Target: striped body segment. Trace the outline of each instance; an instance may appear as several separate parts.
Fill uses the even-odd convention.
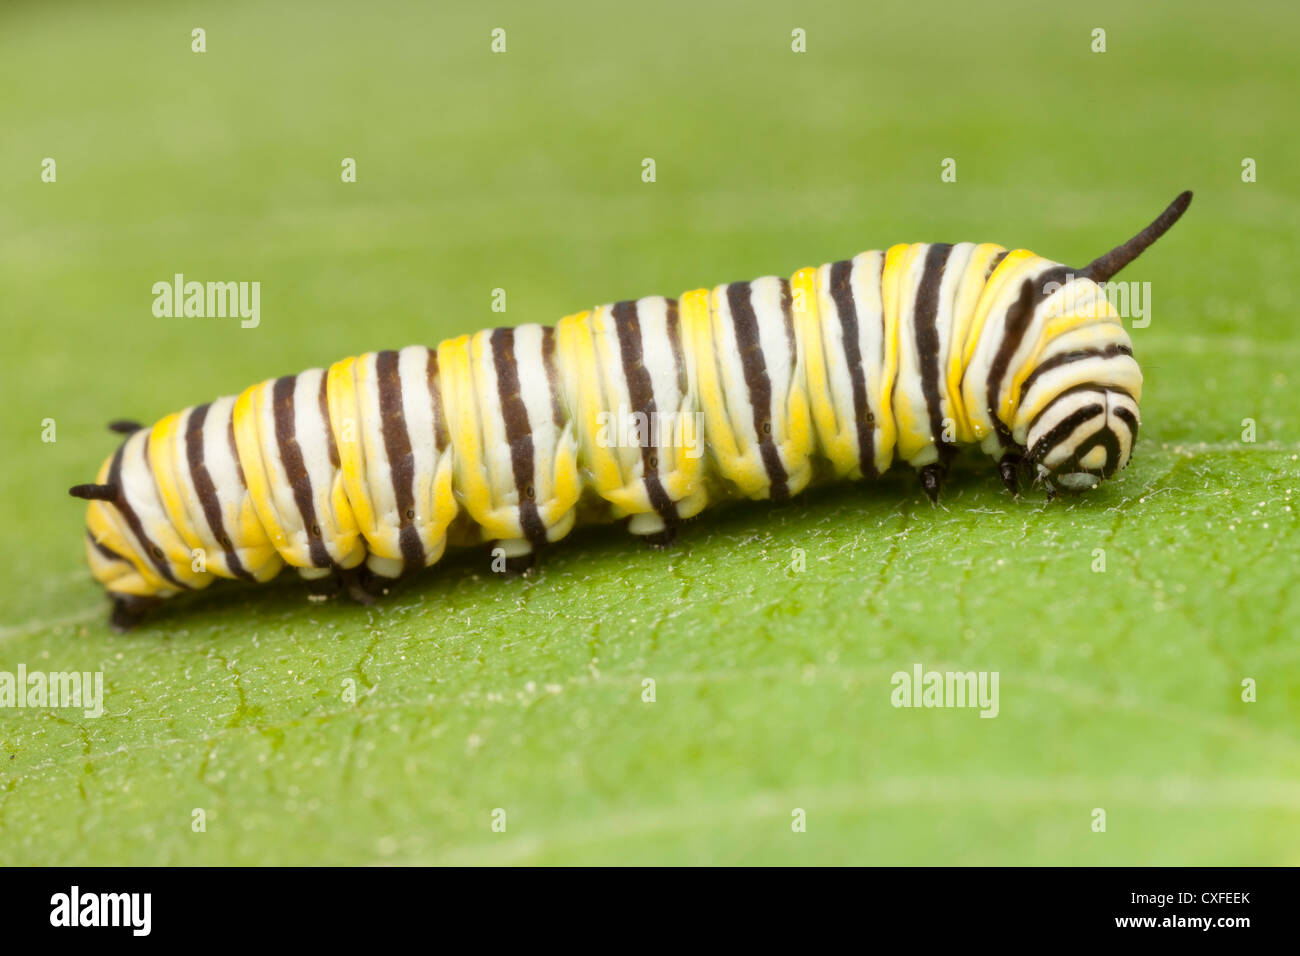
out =
[[[918,242],[776,277],[606,305],[564,317],[554,328],[535,325],[487,330],[440,343],[368,354],[269,381],[132,431],[91,484],[72,491],[89,499],[87,553],[93,573],[116,601],[115,623],[125,627],[157,599],[205,587],[220,577],[266,582],[288,564],[306,578],[342,581],[352,591],[436,563],[448,546],[488,542],[517,564],[583,522],[627,520],[629,531],[659,544],[671,540],[675,526],[719,499],[740,498],[783,500],[820,481],[878,476],[898,461],[918,469],[932,498],[953,453],[975,443],[998,460],[1011,490],[1026,465],[1051,488],[1082,490],[1127,464],[1136,437],[1142,380],[1127,334],[1097,280],[1030,253],[990,244]]]

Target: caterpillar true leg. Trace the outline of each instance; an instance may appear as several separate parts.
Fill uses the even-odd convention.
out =
[[[384,592],[385,585],[395,580],[382,578],[375,575],[362,565],[355,568],[335,568],[320,575],[305,577],[308,591],[311,595],[321,598],[327,598],[345,594],[352,600],[363,605],[373,605]]]
[[[121,634],[132,629],[142,621],[149,612],[163,603],[163,597],[146,597],[138,595],[115,595],[112,599],[112,606],[109,620],[111,628]]]
[[[932,463],[922,467],[918,472],[923,489],[932,504],[937,504],[943,481],[946,475],[946,467],[938,463]]]
[[[999,474],[1004,486],[1014,498],[1018,498],[1020,493],[1020,477],[1025,468],[1025,462],[1023,456],[1016,452],[1008,452],[998,460]]]
[[[1051,496],[1091,488],[1128,464],[1137,437],[1142,379],[1129,339],[1101,285],[1169,229],[1191,202],[1184,192],[1146,229],[1081,270],[992,243],[904,244],[781,276],[605,305],[565,317],[554,328],[532,325],[483,331],[441,343],[367,354],[253,386],[242,393],[167,416],[149,429],[123,420],[109,426],[125,438],[92,483],[75,486],[70,494],[87,500],[87,561],[113,600],[112,625],[127,630],[162,599],[227,577],[264,582],[291,564],[319,594],[342,591],[368,604],[395,578],[438,562],[448,544],[490,544],[508,572],[525,573],[542,548],[567,536],[581,513],[592,520],[626,521],[629,532],[653,547],[671,545],[679,522],[726,498],[785,500],[816,480],[871,478],[902,461],[915,468],[927,497],[936,503],[954,453],[976,443],[995,459],[1002,484],[1018,497],[1025,472]]]
[[[504,570],[507,575],[522,576],[529,574],[537,565],[538,559],[537,553],[533,551],[507,556],[504,560]]]
[[[375,574],[367,567],[363,565],[353,568],[336,570],[336,576],[348,596],[357,603],[368,606],[373,605],[386,591],[388,585],[395,583],[396,578],[388,578]]]

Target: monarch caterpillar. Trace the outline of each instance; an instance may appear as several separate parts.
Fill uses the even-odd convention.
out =
[[[726,497],[785,499],[817,480],[877,477],[896,459],[914,466],[932,502],[957,448],[977,442],[998,461],[1001,478],[1014,496],[1028,475],[1049,490],[1083,491],[1127,465],[1136,438],[1142,377],[1125,331],[1100,286],[1165,233],[1189,207],[1191,192],[1184,192],[1147,228],[1078,272],[1029,252],[988,244],[903,244],[793,274],[596,307],[564,318],[554,327],[496,328],[426,346],[375,352],[252,386],[241,393],[169,415],[149,429],[127,421],[109,425],[127,436],[91,484],[74,486],[69,493],[88,500],[86,549],[91,571],[112,598],[111,626],[126,631],[162,599],[227,578],[266,582],[289,563],[319,591],[342,590],[370,602],[386,580],[437,562],[448,544],[494,543],[507,568],[524,571],[542,545],[562,539],[579,520],[628,520],[629,531],[659,546],[672,541],[677,523]]]

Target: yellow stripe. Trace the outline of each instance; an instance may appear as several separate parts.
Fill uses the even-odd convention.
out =
[[[438,461],[433,486],[434,527],[438,535],[445,538],[446,530],[459,511],[459,507],[454,492],[454,459],[449,447]]]
[[[1006,250],[1002,246],[985,242],[974,249],[960,280],[954,305],[946,379],[948,407],[953,417],[955,440],[962,443],[975,442],[975,435],[965,407],[961,386],[966,366],[965,361],[966,345],[978,305],[987,283],[984,277],[993,258]]]
[[[334,549],[340,556],[335,559],[341,568],[350,568],[355,566],[365,559],[367,549],[345,488],[344,481],[341,473],[336,473],[329,491],[329,507],[332,514],[334,526]]]
[[[877,406],[876,436],[876,463],[878,470],[884,470],[892,459],[897,433],[892,404],[893,387],[898,370],[898,342],[901,317],[901,283],[908,261],[920,244],[896,244],[886,251],[882,273],[882,306],[884,322],[883,367]]]
[[[287,534],[279,522],[265,468],[263,445],[260,437],[259,418],[267,383],[263,382],[249,387],[237,397],[233,412],[233,419],[236,442],[246,482],[257,516],[277,553],[289,563],[298,566],[309,566],[293,555]]]
[[[91,501],[87,509],[87,527],[94,539],[124,557],[139,576],[148,590],[133,590],[125,593],[150,594],[164,592],[173,592],[177,589],[162,577],[131,543],[125,531],[118,525],[118,514],[112,506],[104,502]],[[97,577],[105,585],[114,580]]]
[[[582,492],[582,483],[578,467],[575,442],[571,434],[567,431],[561,435],[554,454],[554,481],[551,500],[545,504],[543,519],[548,526],[554,523],[576,506]]]
[[[556,448],[554,495],[559,504],[555,518],[576,506],[584,487],[582,467],[598,468],[588,451],[588,443],[591,439],[589,418],[592,413],[587,393],[591,391],[591,382],[584,374],[584,366],[577,360],[590,313],[585,311],[564,317],[556,326],[556,363],[563,392],[571,404],[569,420]]]
[[[986,322],[991,311],[1009,277],[1028,261],[1037,258],[1034,253],[1027,250],[1019,249],[1008,253],[1000,262],[984,286],[968,329],[962,351],[962,378],[969,368]],[[967,398],[964,380],[960,386],[960,400],[958,404],[965,429],[961,439],[970,442],[981,440],[985,437],[983,426],[976,422],[976,418],[986,414],[983,407],[986,397],[975,393]]]
[[[704,457],[701,445],[704,437],[703,428],[698,419],[696,404],[697,392],[695,362],[684,332],[681,317],[681,306],[679,301],[677,330],[682,352],[681,378],[684,383],[684,392],[678,400],[678,407],[666,411],[678,413],[671,433],[666,439],[669,446],[661,451],[659,477],[665,491],[678,507],[678,512],[682,517],[681,500],[701,492],[703,485],[700,476]],[[692,457],[691,448],[701,449],[701,455]]]
[[[203,588],[214,580],[208,571],[194,571],[192,550],[171,522],[161,490],[159,468],[174,485],[175,477],[171,470],[169,449],[164,443],[158,446],[158,457],[154,456],[154,430],[138,432],[127,441],[141,440],[145,443],[145,465],[149,474],[148,480],[161,514],[152,507],[137,512],[144,531],[160,550],[169,570],[176,579],[189,587]]]
[[[800,333],[803,326],[811,327],[821,375],[824,381],[825,374],[817,316],[817,306],[815,282],[816,268],[805,268],[795,273],[790,280],[792,321],[795,331],[796,355],[791,359],[796,363],[787,402],[786,440],[784,450],[786,460],[803,468],[814,447],[814,429],[807,377],[810,360],[806,334]],[[792,494],[802,490],[791,487]]]
[[[354,567],[365,558],[365,549],[358,521],[346,492],[345,480],[342,471],[342,455],[333,421],[332,404],[329,394],[329,368],[323,373],[326,392],[325,427],[329,433],[325,438],[326,444],[332,441],[339,456],[340,467],[332,470],[330,486],[324,489],[313,488],[315,506],[324,541],[333,561],[345,568]],[[322,494],[324,498],[323,507],[321,501]]]
[[[698,289],[683,293],[679,300],[679,314],[685,346],[696,355],[700,406],[705,418],[707,440],[718,458],[736,458],[738,454],[735,437],[726,414],[714,351],[709,289]]]
[[[443,392],[449,412],[449,423],[456,452],[456,489],[466,510],[489,538],[514,538],[520,535],[518,528],[510,528],[497,518],[482,451],[484,440],[491,441],[491,435],[481,435],[480,430],[484,425],[479,399],[475,390],[474,363],[481,360],[484,334],[479,333],[472,337],[465,335],[439,345],[439,369],[447,375],[443,382]]]
[[[679,517],[688,517],[702,509],[708,497],[702,475],[704,467],[706,429],[698,406],[698,376],[696,356],[691,347],[682,317],[682,302],[677,303],[677,330],[682,362],[681,379],[684,383],[684,390],[674,411],[678,414],[669,442],[671,446],[662,452],[660,478],[664,490],[673,501]]]
[[[369,542],[379,537],[373,505],[368,491],[366,462],[362,437],[363,427],[355,375],[356,366],[365,356],[355,358],[349,357],[334,363],[327,371],[327,396],[331,426],[339,454],[342,485],[356,527]]]
[[[86,525],[93,538],[124,557],[126,565],[99,556],[88,540],[86,546],[88,555],[98,555],[90,563],[93,576],[110,593],[146,596],[160,595],[165,596],[179,593],[177,589],[158,575],[126,542],[112,525],[108,506],[101,502],[91,502],[87,510]]]
[[[570,318],[569,343],[571,360],[575,363],[572,371],[576,381],[579,395],[577,414],[581,417],[581,432],[586,463],[590,473],[592,486],[600,495],[605,496],[621,487],[623,483],[617,459],[613,451],[614,435],[605,434],[606,442],[602,445],[600,440],[602,433],[608,430],[600,425],[600,413],[610,411],[600,388],[603,377],[598,358],[596,336],[603,335],[605,327],[600,318],[603,307],[593,312],[585,311]]]
[[[177,477],[177,468],[188,467],[188,459],[185,455],[184,442],[178,440],[177,428],[183,413],[174,413],[167,416],[154,425],[150,433],[148,450],[151,469],[163,507],[168,519],[188,548],[208,550],[209,543],[200,538],[192,522],[184,501],[185,497]]]

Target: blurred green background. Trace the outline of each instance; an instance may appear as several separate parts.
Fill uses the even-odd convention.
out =
[[[1044,5],[799,3],[501,4],[461,10],[425,3],[5,3],[0,10],[0,286],[4,303],[0,499],[9,556],[0,594],[0,669],[103,670],[107,712],[0,710],[0,863],[1300,863],[1300,685],[1297,681],[1298,242],[1296,8],[1288,2]],[[113,450],[108,418],[148,420],[278,374],[500,323],[546,322],[598,302],[776,273],[903,241],[996,241],[1080,265],[1133,233],[1185,187],[1197,191],[1189,217],[1123,277],[1152,283],[1152,324],[1132,334],[1147,380],[1137,460],[1120,478],[1079,502],[1009,501],[986,460],[971,457],[934,510],[909,475],[810,494],[786,506],[741,505],[700,518],[670,554],[646,553],[615,529],[583,530],[548,555],[537,575],[503,582],[472,552],[404,583],[378,608],[308,603],[299,584],[218,589],[165,610],[128,638],[107,631],[105,601],[82,563],[82,506],[65,495]],[[1001,714],[891,708],[889,675],[919,662],[928,668],[1000,671]],[[174,275],[262,282],[262,321],[154,318],[151,285]],[[340,182],[342,158],[357,159],[358,182]],[[489,311],[496,287],[508,290],[508,314]],[[939,181],[943,158],[957,160],[957,183]],[[191,53],[192,28],[206,29],[207,53]],[[57,183],[41,182],[42,158],[57,160]],[[506,29],[507,53],[489,51],[494,27]],[[807,30],[807,53],[791,52],[792,29]],[[1257,160],[1258,182],[1242,182],[1243,158]],[[1107,810],[1107,832],[1091,831],[1093,808]],[[644,157],[656,159],[657,182],[641,182]],[[792,833],[793,809],[807,811],[807,833]],[[1092,53],[1094,27],[1106,29],[1106,53]],[[1257,681],[1258,701],[1241,701],[1244,678]]]

